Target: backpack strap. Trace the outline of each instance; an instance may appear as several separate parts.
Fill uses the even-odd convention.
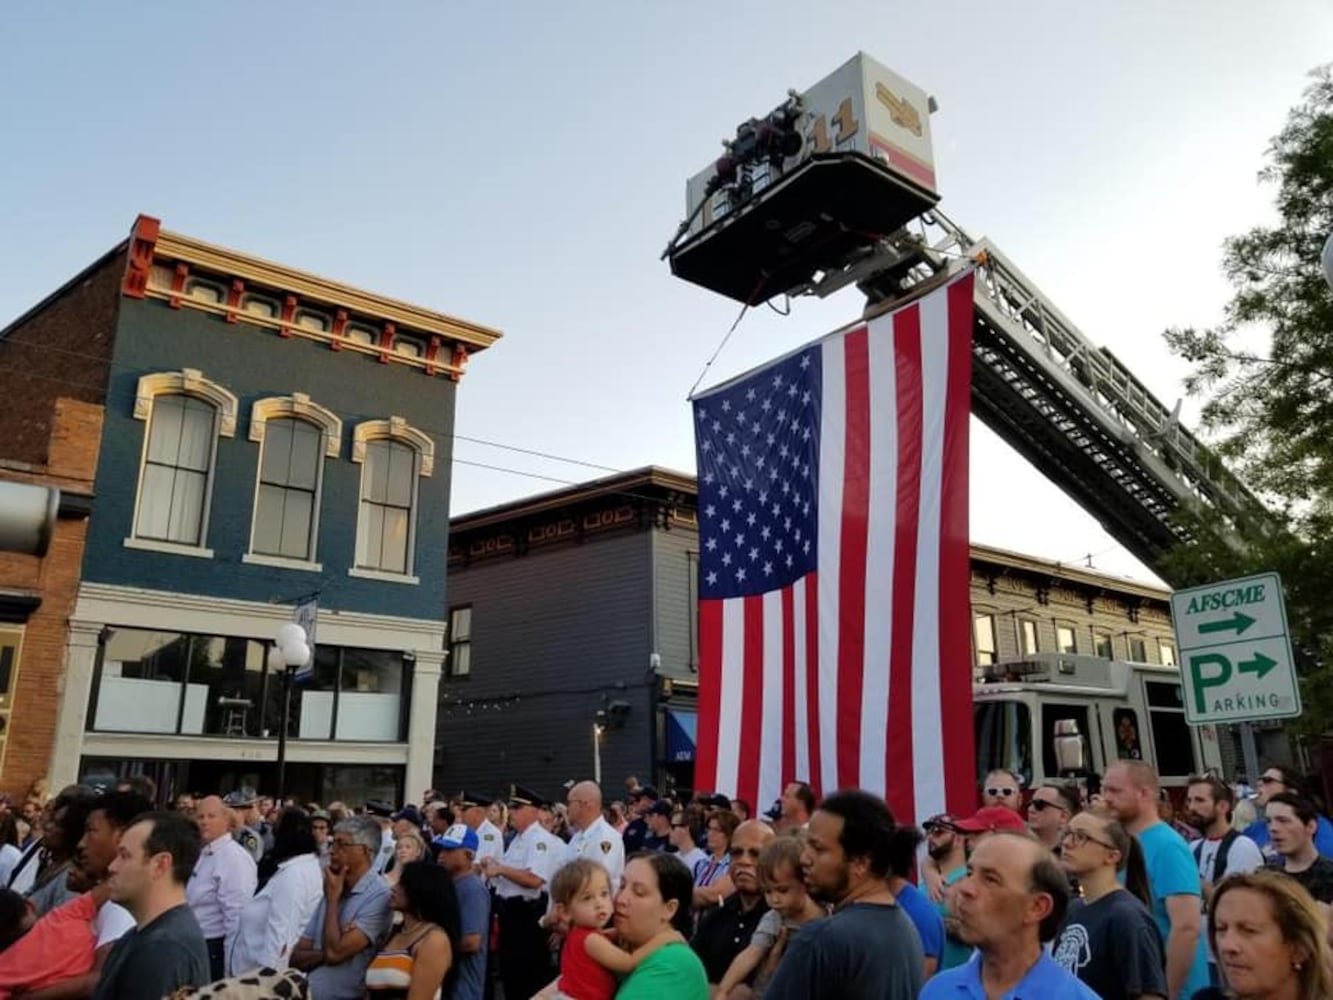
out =
[[[1231,829],[1221,839],[1213,864],[1213,876],[1212,881],[1214,885],[1220,882],[1226,872],[1228,855],[1233,844],[1240,835],[1239,831]]]

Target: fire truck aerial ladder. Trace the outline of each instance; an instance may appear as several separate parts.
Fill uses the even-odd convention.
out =
[[[979,264],[975,289],[972,395],[974,413],[1103,524],[1108,533],[1161,576],[1170,578],[1162,557],[1177,542],[1191,540],[1175,513],[1187,507],[1213,518],[1221,535],[1269,517],[1262,504],[1179,419],[1179,404],[1169,409],[1107,349],[1095,346],[990,240],[974,238],[938,210],[928,121],[934,99],[862,53],[821,82],[789,98],[767,116],[742,123],[721,157],[687,183],[687,216],[664,255],[677,275],[751,305],[779,295],[828,295],[853,283],[867,296],[867,311],[878,311],[974,261]]]

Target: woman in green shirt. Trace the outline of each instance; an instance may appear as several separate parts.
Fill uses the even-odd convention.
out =
[[[622,944],[633,950],[660,933],[673,928],[683,936],[689,933],[694,879],[684,864],[672,855],[653,852],[640,852],[631,857],[625,867],[621,888],[615,899],[614,925]],[[682,941],[663,946],[645,958],[622,984],[616,994],[616,1000],[708,1000],[708,985],[703,965],[688,944]]]

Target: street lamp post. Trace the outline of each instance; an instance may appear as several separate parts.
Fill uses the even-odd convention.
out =
[[[595,722],[593,726],[594,756],[594,780],[600,787],[601,781],[601,752],[600,745],[603,732],[603,726],[599,723]]]
[[[277,767],[277,798],[280,803],[285,799],[286,785],[286,746],[289,726],[291,698],[294,674],[309,662],[311,653],[304,628],[296,623],[287,623],[280,627],[268,655],[268,665],[271,672],[281,671],[282,683],[282,703],[281,718],[278,734]]]

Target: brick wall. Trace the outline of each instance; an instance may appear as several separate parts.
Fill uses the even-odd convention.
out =
[[[39,465],[47,463],[55,401],[61,397],[92,403],[104,403],[119,299],[119,285],[124,266],[123,254],[109,254],[0,335],[0,459]]]
[[[24,794],[35,780],[46,776],[52,750],[63,675],[69,618],[77,595],[88,522],[86,518],[60,518],[45,558],[0,552],[0,589],[36,591],[43,601],[22,627],[22,646],[17,675],[13,684],[8,729],[0,745],[0,790],[13,795]],[[0,460],[0,478],[58,487],[85,494],[93,492],[103,415],[102,406],[63,397],[51,402],[44,413],[34,415],[34,423],[50,427],[49,440],[42,448],[50,460],[40,465]],[[9,391],[10,378],[0,378],[0,396]]]

